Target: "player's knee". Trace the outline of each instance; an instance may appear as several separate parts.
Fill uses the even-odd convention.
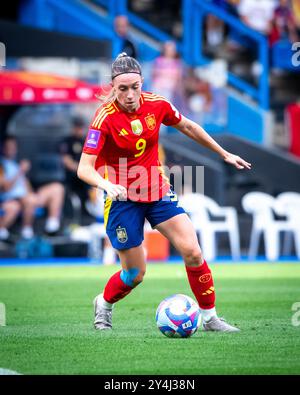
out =
[[[203,257],[201,249],[198,247],[190,247],[186,252],[184,256],[184,260],[186,265],[189,266],[198,266],[202,264],[203,262]]]

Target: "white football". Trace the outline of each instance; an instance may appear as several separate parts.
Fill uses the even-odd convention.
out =
[[[179,337],[184,338],[192,336],[197,330],[200,325],[201,318],[199,306],[191,297],[181,294],[174,294],[163,300],[159,305],[156,312],[156,322],[159,330],[167,337]]]

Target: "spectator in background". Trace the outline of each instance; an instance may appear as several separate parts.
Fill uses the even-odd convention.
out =
[[[80,199],[83,207],[89,195],[89,189],[88,185],[80,180],[77,176],[77,170],[82,150],[85,141],[86,127],[85,129],[86,123],[82,117],[77,116],[72,119],[72,126],[71,135],[66,137],[61,143],[59,149],[62,156],[62,160],[66,170],[66,184],[70,191],[75,192]]]
[[[65,194],[64,185],[59,182],[54,181],[39,186],[36,190],[30,189],[31,191],[35,193],[36,201],[36,207],[46,208],[47,212],[47,216],[44,231],[49,235],[53,235],[57,233],[60,229],[61,225],[61,219],[62,209],[64,202],[64,198]]]
[[[280,40],[285,40],[287,39],[293,42],[297,41],[298,37],[297,33],[296,24],[293,14],[292,8],[290,0],[280,0],[279,3],[274,12],[272,29],[270,37],[270,43],[271,45],[275,43]]]
[[[232,45],[234,49],[237,47],[235,43],[232,44],[230,35],[232,35],[230,27],[226,26],[223,21],[212,14],[208,14],[206,18],[205,25],[205,31],[206,41],[208,46],[207,50],[214,53],[216,49],[222,49],[219,47],[223,44],[226,35],[227,37],[229,32],[229,40],[228,44],[231,50]],[[233,15],[238,16],[237,7],[240,1],[241,0],[206,0],[215,5],[229,13]]]
[[[229,25],[224,23],[225,22],[211,14],[208,14],[205,21],[205,34],[207,46],[205,49],[208,53],[212,52],[212,55],[223,53],[222,57],[228,57],[228,51],[235,53],[236,52],[242,51],[243,44],[240,33]],[[206,1],[215,5],[222,9],[228,13],[239,18],[238,7],[241,0],[206,0]]]
[[[137,58],[137,51],[135,46],[128,33],[129,27],[129,22],[127,16],[123,15],[117,15],[114,21],[114,27],[115,31],[118,36],[122,41],[121,45],[120,52],[125,52],[130,56],[134,58]]]
[[[206,25],[205,29],[206,35],[206,40],[208,45],[210,49],[214,49],[216,47],[220,46],[223,42],[224,38],[225,30],[224,22],[212,14],[208,14],[206,20]]]
[[[293,15],[295,20],[296,26],[299,35],[300,33],[300,0],[292,0],[292,7]]]
[[[207,45],[209,50],[213,50],[217,47],[221,45],[224,39],[225,30],[225,26],[223,21],[212,14],[208,14],[206,18],[205,25],[205,33]],[[227,9],[227,0],[209,0],[209,2],[220,7],[220,8]]]
[[[204,119],[206,114],[210,113],[212,109],[212,104],[213,100],[212,95],[212,90],[210,84],[206,81],[200,78],[196,73],[195,68],[190,67],[187,71],[184,81],[186,101],[188,105],[187,112],[192,119],[198,122],[200,121],[203,123],[205,123]]]
[[[151,89],[160,95],[164,96],[167,100],[172,101],[176,106],[181,106],[182,102],[183,92],[183,79],[184,69],[183,64],[177,52],[176,47],[176,43],[173,41],[168,41],[163,44],[162,54],[153,61],[152,78],[152,85]]]
[[[238,15],[238,13],[237,8],[240,3],[241,0],[226,0],[226,4],[225,9],[230,13],[236,16]]]
[[[246,25],[255,30],[259,32],[269,38],[272,30],[274,10],[275,10],[277,4],[277,0],[241,0],[238,9],[239,14],[241,19]],[[249,51],[249,52],[253,58],[253,61],[251,65],[251,73],[253,78],[257,81],[260,76],[262,72],[262,66],[257,59],[258,57],[258,47],[253,45],[252,40],[246,37],[243,37],[244,45]]]
[[[262,33],[268,36],[271,31],[272,25],[272,20],[276,4],[276,0],[241,0],[238,9],[239,14],[242,21],[251,28]]]
[[[30,168],[30,162],[27,160],[23,160],[18,163],[16,159],[17,153],[17,143],[15,137],[7,137],[3,143],[3,148],[2,157],[0,160],[0,203],[3,214],[0,218],[0,240],[4,241],[8,239],[10,235],[9,230],[12,225],[14,225],[20,214],[22,213],[22,223],[21,236],[24,238],[29,239],[33,237],[33,224],[36,199],[34,195],[29,190],[26,175]]]
[[[61,224],[61,219],[63,204],[64,204],[65,188],[63,183],[65,178],[64,170],[62,164],[59,162],[60,158],[56,153],[50,154],[51,153],[36,152],[34,157],[32,158],[32,169],[28,177],[28,188],[35,200],[35,207],[45,209],[46,215],[44,230],[48,235],[54,235],[59,231]]]

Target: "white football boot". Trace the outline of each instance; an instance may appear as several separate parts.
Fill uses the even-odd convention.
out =
[[[95,329],[99,330],[103,330],[112,329],[112,308],[108,309],[103,307],[103,294],[100,294],[94,298],[94,315],[95,313],[94,325]]]
[[[229,332],[239,332],[240,330],[239,328],[232,326],[227,323],[224,318],[220,318],[216,316],[213,316],[208,322],[203,321],[203,331],[210,331]]]

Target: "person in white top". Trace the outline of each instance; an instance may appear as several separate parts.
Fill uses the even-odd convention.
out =
[[[22,224],[21,237],[28,239],[33,237],[33,232],[32,225],[34,217],[35,203],[34,199],[27,186],[26,175],[30,168],[30,162],[27,160],[23,160],[18,163],[15,159],[17,152],[17,145],[14,137],[8,137],[4,140],[0,168],[0,204],[1,208],[0,225],[0,240],[5,241],[10,237],[9,229],[16,221],[20,213],[22,212]]]
[[[274,10],[277,5],[277,0],[241,0],[238,8],[238,12],[243,22],[250,27],[255,30],[267,35],[271,32],[272,21]]]

